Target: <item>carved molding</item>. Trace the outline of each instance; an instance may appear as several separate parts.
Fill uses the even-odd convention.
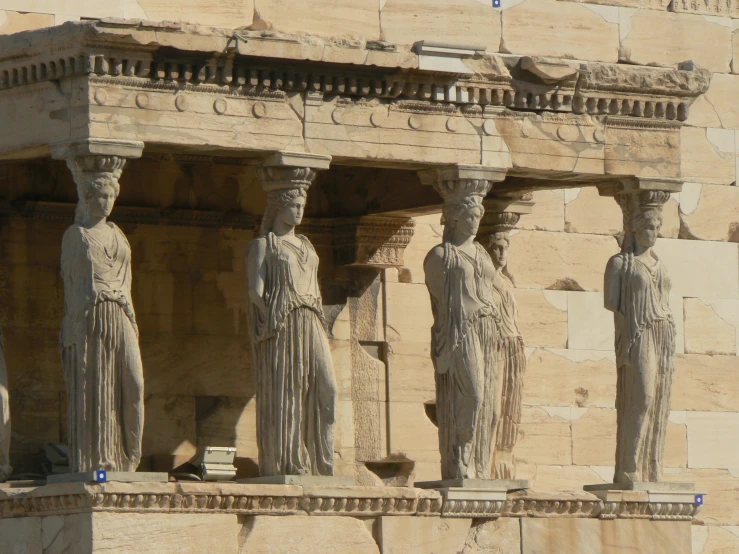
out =
[[[400,267],[404,265],[404,252],[413,237],[415,222],[412,218],[393,217],[374,215],[355,218],[342,218],[335,221],[332,231],[338,264],[375,267],[379,268]]]
[[[564,112],[594,115],[608,115],[662,121],[685,121],[692,100],[707,91],[711,73],[697,68],[675,69],[589,62],[583,63],[565,80],[549,84],[534,72],[524,72],[524,78],[514,78],[499,57],[492,54],[487,72],[466,77],[423,70],[414,65],[376,67],[327,63],[303,56],[293,59],[239,54],[239,48],[222,48],[224,29],[210,37],[183,24],[155,24],[166,27],[170,40],[168,57],[162,57],[158,43],[136,44],[124,31],[128,29],[133,34],[144,32],[153,24],[134,21],[100,21],[88,23],[53,40],[54,48],[37,46],[35,52],[24,49],[14,53],[11,47],[0,62],[0,91],[84,74],[96,82],[139,88],[183,90],[262,98],[268,100],[284,101],[286,94],[295,92],[383,100],[401,109],[438,111],[440,105],[456,110],[471,106]],[[268,38],[250,35],[251,52],[272,53],[275,41],[288,42],[298,48],[304,47],[292,36]],[[214,54],[206,58],[191,45],[212,41]],[[334,50],[354,53],[361,45],[334,45]],[[35,31],[42,39],[47,31]],[[197,33],[197,41],[186,39]]]
[[[313,515],[367,517],[386,515],[495,518],[504,517],[638,519],[692,521],[702,506],[687,502],[666,503],[646,502],[605,502],[589,495],[582,498],[572,498],[571,494],[548,493],[538,497],[536,492],[509,493],[506,500],[446,500],[436,492],[410,488],[397,490],[361,488],[340,491],[314,488],[309,492],[298,487],[282,487],[283,494],[277,494],[279,486],[265,486],[261,492],[258,486],[218,485],[210,493],[203,485],[190,488],[172,482],[166,487],[172,490],[152,489],[141,484],[119,488],[93,484],[76,487],[59,486],[58,492],[49,486],[11,494],[0,494],[0,518],[7,518],[95,512],[177,513],[227,513],[249,515],[287,515],[305,513]]]

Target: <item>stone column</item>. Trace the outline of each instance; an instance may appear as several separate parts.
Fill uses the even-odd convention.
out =
[[[623,211],[624,233],[621,252],[610,259],[605,270],[604,297],[605,307],[614,313],[616,344],[617,382],[616,402],[617,416],[617,442],[614,483],[601,488],[645,488],[656,491],[662,476],[663,457],[670,405],[670,395],[674,370],[675,341],[676,329],[669,303],[671,283],[665,267],[653,250],[662,222],[662,208],[672,192],[679,192],[683,183],[670,180],[633,178],[620,181],[609,191],[600,191],[614,196]]]
[[[435,366],[436,408],[441,458],[442,483],[426,483],[421,486],[460,486],[465,479],[491,479],[493,475],[492,461],[495,444],[495,432],[499,413],[496,409],[496,345],[499,337],[500,315],[494,299],[493,283],[496,276],[496,270],[486,250],[474,240],[484,212],[483,200],[495,182],[505,179],[505,171],[481,166],[455,166],[424,171],[419,174],[422,183],[432,185],[444,200],[442,223],[444,227],[443,242],[432,249],[424,260],[425,280],[430,293],[434,322],[431,339],[431,354]]]
[[[496,349],[495,411],[498,415],[495,432],[495,451],[493,463],[494,476],[498,479],[515,479],[515,467],[513,449],[517,440],[522,408],[522,395],[526,362],[523,339],[517,324],[518,315],[513,283],[508,272],[508,249],[510,245],[510,231],[514,229],[522,214],[532,213],[533,204],[530,193],[519,198],[486,198],[483,202],[485,209],[477,239],[490,254],[496,273],[492,288],[496,307],[500,313],[499,334]]]
[[[135,472],[141,459],[141,444],[144,421],[143,369],[140,356],[138,332],[131,296],[131,251],[125,236],[119,228],[107,220],[119,192],[118,180],[128,158],[140,157],[143,147],[142,142],[89,139],[52,145],[52,157],[65,159],[74,177],[79,197],[74,224],[65,232],[62,244],[61,270],[64,283],[65,307],[61,338],[62,357],[68,397],[69,460],[72,472],[89,472],[102,469],[112,472]]]
[[[10,407],[9,404],[7,375],[4,357],[4,340],[1,328],[0,331],[0,482],[4,482],[9,477],[12,472],[12,468],[10,464],[9,451],[11,435]]]
[[[318,256],[310,241],[304,236],[295,233],[295,228],[301,223],[308,189],[318,170],[328,169],[331,157],[300,153],[279,152],[269,157],[259,170],[262,186],[268,197],[267,207],[262,219],[260,234],[250,245],[247,260],[250,330],[256,379],[257,421],[257,441],[259,452],[260,481],[292,484],[301,476],[332,476],[334,472],[334,452],[337,388],[318,279]]]

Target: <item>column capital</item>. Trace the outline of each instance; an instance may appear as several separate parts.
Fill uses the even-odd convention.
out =
[[[485,197],[495,182],[502,182],[505,178],[507,169],[496,168],[480,165],[452,165],[423,170],[418,172],[419,178],[422,184],[432,186],[442,197],[445,203],[455,201],[465,197],[472,196]]]
[[[262,166],[257,169],[263,190],[268,194],[277,191],[282,191],[290,189],[298,189],[307,190],[315,177],[317,171],[329,169],[331,157],[329,156],[295,152],[275,152],[264,160]]]
[[[87,138],[89,139],[72,140],[55,143],[50,145],[51,154],[53,159],[69,159],[70,157],[87,156],[114,156],[126,159],[132,159],[141,157],[144,146],[143,141],[135,141],[99,138]]]
[[[626,194],[637,194],[643,192],[656,192],[673,193],[681,191],[683,184],[683,180],[661,178],[641,177],[628,177],[616,180],[603,185],[598,186],[600,196],[614,196]]]
[[[263,167],[292,167],[307,168],[316,171],[329,169],[331,160],[331,156],[300,152],[277,151],[265,158],[263,163]]]

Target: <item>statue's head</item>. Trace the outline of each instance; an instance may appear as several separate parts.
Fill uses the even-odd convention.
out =
[[[104,173],[86,173],[82,179],[78,179],[77,190],[79,199],[75,219],[79,222],[85,220],[107,218],[112,211],[115,202],[119,193],[120,187],[117,178],[110,173]]]
[[[476,235],[478,231],[481,220],[484,214],[484,209],[481,198],[477,196],[467,196],[453,202],[449,202],[445,203],[442,213],[442,223],[444,226],[444,238],[445,240],[455,232],[459,232],[466,235]]]
[[[295,227],[301,223],[307,198],[307,194],[305,188],[291,188],[273,191],[268,194],[268,204],[262,219],[260,233],[265,234],[272,231],[276,223],[279,222],[291,227]]]
[[[635,240],[642,248],[647,249],[653,247],[656,243],[660,229],[662,225],[663,221],[660,211],[657,209],[646,209],[637,211],[634,217],[633,228]]]
[[[486,249],[490,255],[496,269],[501,269],[507,265],[507,251],[510,245],[510,239],[507,232],[495,232],[490,235]]]

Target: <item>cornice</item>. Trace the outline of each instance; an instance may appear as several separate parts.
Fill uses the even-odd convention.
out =
[[[475,106],[596,115],[669,122],[685,121],[690,104],[709,87],[710,72],[691,66],[676,69],[588,62],[580,64],[573,74],[560,82],[543,82],[535,72],[524,70],[537,60],[523,65],[518,57],[493,54],[478,57],[470,66],[475,73],[470,77],[418,69],[418,57],[409,50],[377,51],[369,43],[341,42],[297,36],[202,28],[193,25],[116,20],[103,20],[96,22],[69,23],[52,29],[31,31],[0,38],[0,50],[7,53],[0,61],[0,96],[3,90],[80,75],[106,84],[140,88],[165,88],[283,100],[287,93],[316,93],[344,98],[378,99],[402,110],[443,112]]]

